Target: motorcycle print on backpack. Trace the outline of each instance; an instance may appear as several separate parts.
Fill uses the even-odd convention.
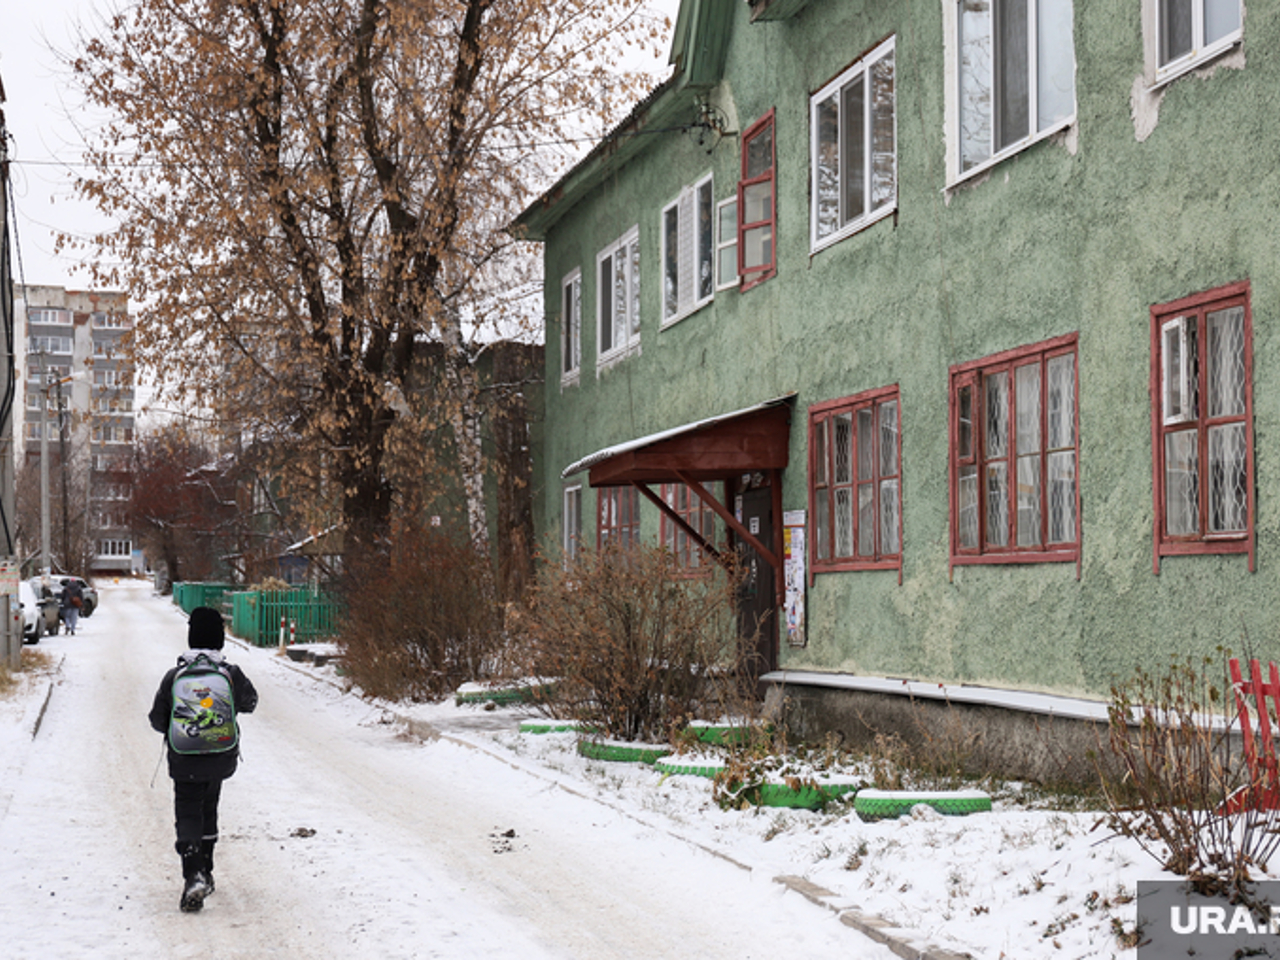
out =
[[[238,744],[238,726],[236,722],[231,680],[228,671],[207,656],[201,655],[177,671],[172,684],[172,708],[168,733],[169,744],[175,753],[187,755],[223,753],[235,749]]]

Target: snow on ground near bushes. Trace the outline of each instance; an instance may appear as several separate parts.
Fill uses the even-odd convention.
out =
[[[939,947],[984,958],[1015,958],[1019,960],[1135,958],[1136,950],[1118,945],[1116,930],[1132,931],[1137,912],[1133,899],[1138,879],[1170,879],[1134,842],[1112,836],[1097,813],[1029,809],[996,795],[992,812],[953,818],[919,806],[910,817],[864,824],[848,804],[832,804],[826,812],[772,808],[725,812],[713,802],[709,778],[663,774],[641,764],[593,761],[577,755],[573,733],[527,734],[518,732],[521,710],[444,704],[415,706],[387,705],[389,709],[428,723],[445,733],[504,756],[574,790],[585,791],[643,821],[715,851],[768,876],[798,876],[836,894],[828,903],[882,918]]]

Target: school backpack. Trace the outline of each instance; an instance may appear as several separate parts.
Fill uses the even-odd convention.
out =
[[[200,654],[176,671],[172,684],[172,707],[168,733],[169,746],[176,753],[186,755],[220,754],[235,749],[239,743],[230,673],[226,667],[204,654]]]

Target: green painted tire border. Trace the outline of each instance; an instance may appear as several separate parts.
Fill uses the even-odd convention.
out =
[[[883,819],[893,819],[910,813],[912,808],[920,804],[928,805],[942,814],[952,816],[962,816],[991,810],[991,796],[931,794],[924,792],[914,794],[909,791],[895,791],[892,795],[864,796],[860,793],[855,799],[855,811],[862,820],[870,822]]]
[[[524,720],[519,724],[519,733],[540,734],[570,732],[578,732],[582,726],[576,721],[570,720]]]
[[[699,742],[715,745],[743,744],[749,740],[749,731],[746,727],[727,725],[690,725],[685,729],[694,735]]]
[[[853,783],[840,783],[822,784],[815,786],[804,786],[797,790],[785,784],[767,783],[759,785],[760,806],[808,809],[817,809],[846,794],[857,791],[860,785]]]
[[[655,769],[664,774],[696,776],[713,779],[724,769],[724,764],[707,765],[690,762],[685,762],[677,755],[668,755],[658,758],[654,763]]]
[[[612,762],[638,762],[651,765],[659,758],[670,754],[670,749],[664,746],[628,746],[611,743],[605,743],[585,739],[577,741],[577,754],[590,759]]]
[[[471,691],[464,693],[455,693],[455,704],[460,705],[491,702],[500,705],[506,705],[527,702],[534,699],[535,691],[541,691],[546,689],[545,685],[539,686],[530,685],[517,687],[495,688],[491,690]]]
[[[816,785],[808,785],[795,789],[783,783],[761,783],[739,789],[738,799],[744,800],[752,806],[817,810],[831,802],[852,793],[856,793],[861,787],[862,783],[827,783]]]

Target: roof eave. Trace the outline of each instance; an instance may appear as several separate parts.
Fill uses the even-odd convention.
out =
[[[510,231],[520,239],[543,242],[554,225],[577,203],[609,175],[645,149],[649,138],[645,134],[675,121],[681,111],[692,106],[697,96],[719,83],[722,78],[735,0],[682,0],[674,32],[670,60],[675,72],[641,101],[593,150],[523,211],[513,222]]]

